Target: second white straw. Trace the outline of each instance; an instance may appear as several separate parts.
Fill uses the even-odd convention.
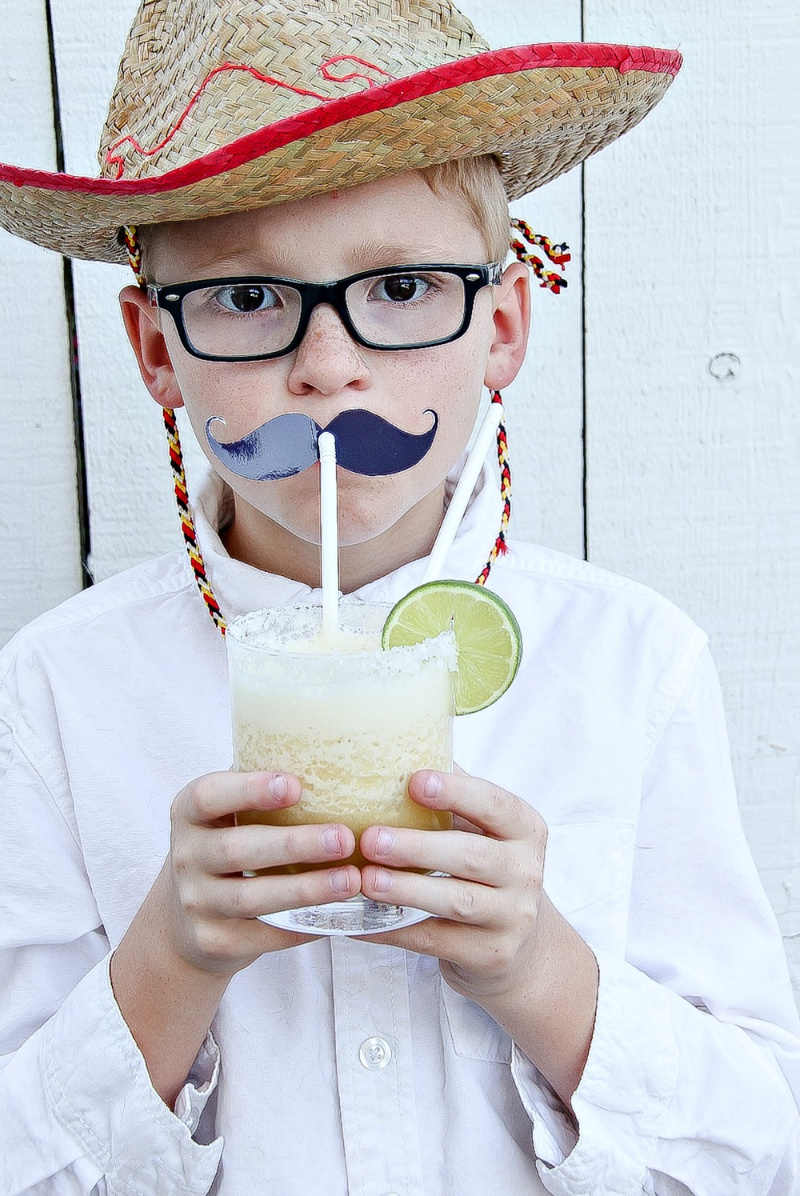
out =
[[[422,583],[439,580],[448,553],[453,543],[476,482],[488,452],[496,437],[498,428],[504,413],[502,404],[492,401],[478,432],[452,497],[429,558]]]
[[[318,439],[320,470],[321,575],[322,601],[322,639],[333,643],[338,635],[339,626],[338,613],[339,585],[338,534],[338,503],[336,465],[336,446],[334,436],[328,432],[322,432]]]

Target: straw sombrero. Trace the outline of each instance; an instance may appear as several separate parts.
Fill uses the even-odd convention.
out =
[[[123,263],[128,257],[118,235],[122,226],[190,219],[279,203],[456,158],[497,154],[509,199],[517,198],[571,168],[639,122],[663,95],[682,63],[676,51],[601,44],[543,44],[491,51],[466,18],[446,0],[143,0],[128,38],[99,151],[100,178],[94,179],[0,165],[0,224],[13,233],[69,256]]]

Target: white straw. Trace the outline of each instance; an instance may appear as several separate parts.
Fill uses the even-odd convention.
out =
[[[459,479],[433,547],[423,578],[423,583],[439,579],[448,553],[452,545],[489,449],[495,441],[498,427],[504,415],[502,403],[492,402],[482,423]]]
[[[320,466],[321,575],[322,597],[322,635],[324,640],[335,641],[338,634],[339,569],[338,564],[338,512],[335,438],[330,432],[324,432],[319,435],[318,446]]]

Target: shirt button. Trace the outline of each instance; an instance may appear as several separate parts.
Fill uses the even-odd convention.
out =
[[[392,1054],[390,1044],[384,1039],[377,1037],[373,1037],[364,1041],[359,1050],[359,1060],[365,1068],[372,1071],[380,1071],[389,1064]]]

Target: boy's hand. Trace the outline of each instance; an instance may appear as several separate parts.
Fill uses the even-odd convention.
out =
[[[115,999],[144,1057],[155,1091],[172,1107],[206,1035],[230,978],[265,953],[310,941],[310,937],[288,932],[257,921],[257,915],[298,906],[341,900],[359,892],[360,873],[353,865],[335,864],[353,854],[354,834],[344,826],[305,825],[296,827],[234,826],[236,811],[278,809],[298,802],[302,790],[296,777],[272,773],[229,772],[205,775],[187,786],[173,802],[171,847],[163,868],[111,959],[111,978]],[[331,863],[331,868],[282,876],[242,877],[241,872],[284,865]]]
[[[230,975],[253,962],[261,954],[309,941],[314,937],[281,930],[258,921],[256,916],[302,906],[345,899],[359,893],[360,873],[353,865],[334,866],[354,852],[355,839],[351,829],[339,824],[290,826],[234,825],[234,814],[250,810],[268,811],[291,806],[299,800],[302,788],[296,777],[278,772],[242,773],[232,771],[204,776],[190,783],[173,802],[170,852],[154,888],[165,905],[165,923],[174,951],[198,970]],[[301,871],[287,875],[243,877],[242,873],[292,864],[301,866]],[[328,863],[331,869],[303,870],[302,865]]]
[[[524,801],[488,782],[460,773],[417,772],[409,783],[409,795],[423,807],[453,812],[457,824],[451,832],[434,832],[372,826],[361,835],[360,850],[373,863],[362,869],[361,891],[372,899],[424,909],[437,917],[370,940],[439,957],[442,976],[451,987],[484,1007],[539,1068],[567,1104],[584,1068],[592,1033],[597,991],[597,967],[591,950],[548,901],[542,887],[547,829],[541,817]],[[424,874],[432,871],[449,873],[446,878]],[[423,874],[398,870],[408,868],[421,869]]]
[[[417,907],[438,917],[380,938],[381,943],[391,940],[410,949],[440,957],[444,977],[457,990],[482,1004],[517,987],[519,975],[530,971],[536,951],[536,928],[541,896],[547,829],[541,817],[526,803],[494,785],[461,773],[417,772],[409,783],[409,795],[422,806],[454,813],[455,829],[435,832],[372,826],[361,835],[360,845],[364,856],[376,863],[362,869],[362,892],[378,900]],[[445,878],[395,870],[407,868],[449,873]]]

